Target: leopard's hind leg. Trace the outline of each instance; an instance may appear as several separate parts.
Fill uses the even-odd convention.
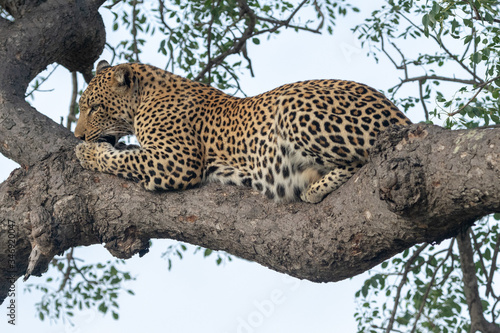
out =
[[[346,182],[360,169],[361,165],[356,165],[354,166],[339,166],[329,172],[317,181],[310,184],[307,189],[302,192],[300,197],[303,201],[311,203],[317,203],[321,201],[326,195],[332,192]]]

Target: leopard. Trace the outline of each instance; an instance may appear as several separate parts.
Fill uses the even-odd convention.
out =
[[[288,84],[252,97],[235,97],[205,83],[193,81],[154,66],[140,63],[127,63],[111,66],[105,59],[96,65],[96,73],[81,96],[79,103],[79,118],[74,132],[75,136],[83,141],[76,146],[76,155],[83,168],[116,175],[139,183],[147,190],[156,191],[186,190],[208,182],[247,186],[278,202],[302,201],[316,204],[348,181],[369,159],[369,153],[379,134],[391,126],[406,126],[412,123],[386,96],[374,88],[353,81],[328,79],[310,80]],[[138,145],[128,145],[119,140],[128,135],[135,135]]]

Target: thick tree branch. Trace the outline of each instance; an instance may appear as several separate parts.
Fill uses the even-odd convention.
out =
[[[0,71],[0,152],[23,166],[30,166],[45,158],[48,154],[58,151],[70,140],[70,133],[34,110],[24,100],[24,94],[30,81],[49,64],[56,62],[61,64],[73,71],[80,71],[89,79],[93,64],[101,52],[104,44],[105,36],[103,21],[97,11],[103,0],[92,0],[72,2],[51,0],[53,1],[38,1],[36,10],[28,11],[14,22],[0,30],[0,35],[5,37],[0,40],[0,59],[2,63],[2,71]],[[47,131],[52,132],[50,136],[46,135]]]
[[[213,184],[189,191],[158,193],[147,192],[136,184],[113,176],[82,170],[74,155],[72,142],[28,170],[17,170],[0,187],[0,226],[7,231],[10,225],[16,236],[16,266],[12,276],[18,277],[32,269],[31,274],[42,274],[54,255],[74,246],[101,243],[115,256],[122,258],[147,253],[150,238],[171,238],[227,252],[294,276],[315,281],[337,281],[361,273],[404,249],[421,242],[436,242],[452,236],[481,216],[500,210],[500,137],[498,129],[450,131],[433,126],[415,125],[408,129],[393,129],[381,136],[370,163],[337,191],[317,205],[299,203],[280,205],[266,199],[251,189]],[[4,295],[9,264],[4,255],[7,251],[7,233],[3,231],[0,235],[0,274],[4,274],[0,288]]]
[[[8,27],[11,23],[10,21],[2,17],[0,17],[0,29],[4,29]]]
[[[71,2],[51,0],[52,1],[40,1],[35,10],[29,10],[23,15],[1,31],[0,50],[0,59],[2,59],[3,68],[0,72],[0,90],[7,94],[23,96],[30,81],[50,64],[56,62],[61,64],[71,71],[78,71],[89,77],[94,63],[101,52],[105,41],[104,25],[98,11],[99,6],[103,1],[91,0]]]

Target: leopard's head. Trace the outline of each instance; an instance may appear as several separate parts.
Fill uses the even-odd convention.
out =
[[[130,64],[123,64],[111,67],[108,62],[104,60],[99,62],[96,69],[96,76],[92,79],[87,88],[83,93],[79,102],[79,117],[75,131],[75,136],[83,140],[90,142],[102,141],[111,143],[114,146],[117,141],[122,137],[127,135],[134,134],[134,117],[139,103],[138,88],[138,81]]]

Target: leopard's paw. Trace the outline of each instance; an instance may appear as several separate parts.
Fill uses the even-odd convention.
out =
[[[82,142],[76,146],[75,150],[77,158],[79,159],[80,163],[83,168],[95,171],[102,171],[99,165],[98,160],[99,153],[101,153],[105,151],[113,148],[110,143],[104,142]]]

